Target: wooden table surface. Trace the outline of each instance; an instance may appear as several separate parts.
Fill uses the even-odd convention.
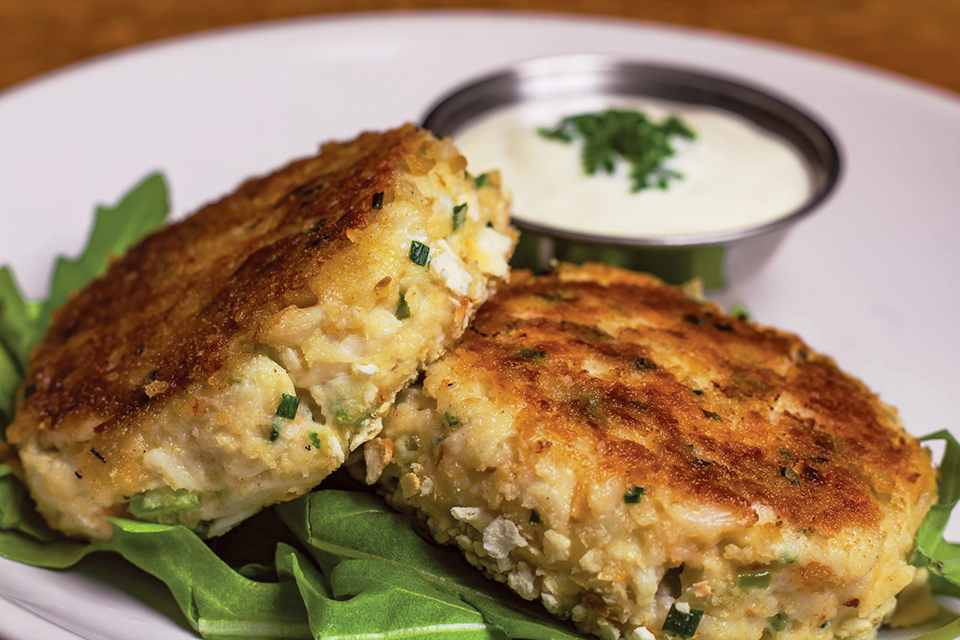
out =
[[[0,0],[0,90],[74,61],[140,43],[208,29],[265,20],[352,11],[446,9],[540,10],[619,17],[692,26],[780,42],[884,68],[960,93],[960,0],[490,0],[481,3],[462,0],[221,0]]]

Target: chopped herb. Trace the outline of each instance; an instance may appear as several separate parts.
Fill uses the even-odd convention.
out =
[[[371,205],[373,209],[378,210],[382,209],[383,204],[384,200],[384,192],[376,192],[372,197]]]
[[[283,422],[283,418],[275,417],[273,421],[269,439],[271,442],[275,442],[278,438],[280,434],[280,427]]]
[[[654,370],[658,367],[651,359],[642,357],[637,357],[635,360],[635,368],[638,370]]]
[[[535,525],[540,524],[541,520],[540,514],[535,510],[531,510],[529,518],[529,523]]]
[[[645,487],[632,486],[623,496],[623,500],[625,504],[639,504],[645,492]]]
[[[347,411],[343,409],[338,409],[335,414],[337,421],[344,423],[348,421],[348,415]]]
[[[523,347],[517,353],[518,356],[524,359],[531,360],[541,365],[546,359],[545,353],[531,348]]]
[[[463,225],[466,216],[466,212],[468,205],[466,202],[453,207],[452,220],[452,228],[455,232],[459,227]]]
[[[565,118],[553,129],[542,127],[536,130],[542,137],[570,144],[577,137],[582,138],[581,163],[586,175],[595,175],[600,168],[607,173],[613,173],[617,162],[624,161],[630,165],[631,193],[650,188],[667,189],[670,181],[682,177],[681,173],[661,167],[662,163],[675,154],[670,138],[676,136],[693,140],[697,135],[674,115],[657,124],[640,111],[611,109],[601,113],[583,114]]]
[[[173,491],[169,489],[155,489],[134,495],[130,498],[128,509],[131,515],[137,518],[143,518],[148,517],[152,520],[161,515],[175,512],[192,510],[201,506],[202,500],[201,495],[182,489]]]
[[[444,417],[445,421],[449,426],[454,427],[458,426],[461,422],[458,416],[454,415],[449,412],[445,412]]]
[[[745,321],[752,321],[752,317],[750,313],[746,307],[742,303],[737,303],[732,307],[730,311],[730,315],[740,320]]]
[[[742,589],[747,589],[765,587],[771,583],[772,575],[770,569],[763,569],[761,570],[742,572],[737,575],[737,585]]]
[[[476,188],[481,188],[489,184],[489,178],[487,173],[483,173],[475,178],[475,182]]]
[[[789,621],[789,616],[783,612],[780,612],[769,619],[768,623],[770,627],[774,632],[778,633],[786,628],[786,626]]]
[[[318,433],[314,432],[310,432],[309,435],[310,440],[314,448],[318,449],[318,450],[322,448],[320,439]]]
[[[397,307],[395,313],[396,317],[401,320],[409,318],[411,314],[409,306],[405,298],[405,293],[400,291]]]
[[[300,401],[298,397],[284,393],[283,393],[279,404],[276,410],[276,415],[281,418],[291,420],[295,418],[299,407]]]
[[[409,255],[411,261],[421,266],[426,266],[429,258],[430,247],[414,239],[411,243]]]
[[[703,409],[702,411],[704,416],[716,421],[722,421],[722,417],[718,413],[710,411]]]
[[[74,474],[75,475],[77,479],[81,479],[82,481],[83,476],[77,471],[75,471]]]
[[[488,220],[486,224],[486,227],[490,228],[494,228],[494,225],[492,221]]]
[[[685,639],[690,638],[695,634],[704,613],[704,610],[690,608],[688,612],[684,612],[678,609],[675,602],[671,607],[662,626],[662,631],[667,634],[680,637]]]

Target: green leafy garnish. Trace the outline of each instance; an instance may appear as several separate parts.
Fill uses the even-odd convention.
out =
[[[741,303],[736,303],[730,310],[729,315],[744,321],[752,321],[752,316],[746,306]]]
[[[404,292],[400,292],[397,307],[395,311],[395,315],[399,321],[411,317],[411,312],[408,304],[406,300]]]
[[[445,412],[444,417],[445,422],[451,427],[456,427],[460,425],[461,421],[459,417],[449,412]]]
[[[409,255],[411,261],[421,266],[426,266],[429,258],[430,248],[429,246],[414,239],[411,243]]]
[[[645,492],[645,487],[632,486],[623,496],[623,500],[625,504],[639,504]]]
[[[180,511],[187,511],[201,507],[202,500],[200,495],[184,489],[173,491],[169,489],[153,490],[131,496],[129,504],[129,513],[137,518],[153,520],[160,516]]]
[[[778,633],[784,629],[789,621],[789,616],[783,612],[780,612],[769,619],[768,623],[771,629],[776,633]]]
[[[758,588],[767,586],[771,583],[772,575],[770,569],[763,569],[761,570],[740,572],[737,576],[737,584],[740,588],[745,589]]]
[[[468,203],[462,203],[453,207],[452,218],[452,229],[455,231],[462,226],[465,220]]]
[[[686,639],[691,637],[695,634],[704,613],[703,610],[690,608],[686,611],[682,611],[677,608],[677,604],[673,603],[666,617],[662,627],[663,632],[671,636],[675,636]]]
[[[483,173],[475,178],[475,185],[478,189],[488,185],[489,183],[489,177],[487,173]]]
[[[676,153],[669,139],[674,136],[693,140],[697,136],[688,126],[675,116],[670,116],[659,124],[651,120],[642,112],[634,110],[609,109],[601,113],[577,115],[565,118],[553,129],[542,127],[537,130],[542,137],[571,144],[576,137],[582,140],[581,161],[585,174],[595,175],[600,168],[609,174],[614,172],[616,163],[621,160],[630,164],[631,192],[637,192],[648,188],[666,189],[672,179],[683,178],[681,173],[663,167],[662,163]]]
[[[948,541],[943,538],[951,513],[960,498],[960,443],[945,429],[921,438],[922,441],[944,440],[945,448],[940,467],[939,493],[938,502],[932,506],[917,533],[916,541],[917,563],[928,568],[933,575],[931,585],[936,594],[960,597],[960,544]]]
[[[282,393],[280,402],[276,410],[276,416],[289,420],[292,420],[296,417],[300,402],[300,399],[296,396]]]

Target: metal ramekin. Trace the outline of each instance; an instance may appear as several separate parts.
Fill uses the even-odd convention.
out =
[[[554,258],[571,262],[600,261],[655,273],[669,282],[680,283],[699,276],[708,288],[720,288],[729,283],[743,281],[756,272],[771,255],[791,225],[816,209],[829,195],[840,177],[841,163],[838,148],[824,126],[792,104],[765,90],[722,77],[680,68],[650,65],[601,55],[584,55],[536,59],[467,83],[441,98],[429,111],[422,125],[435,133],[454,137],[465,124],[489,111],[523,101],[594,94],[649,97],[718,108],[740,115],[792,144],[807,163],[812,189],[804,205],[770,222],[746,228],[714,233],[642,237],[623,237],[575,232],[514,218],[514,223],[522,232],[513,265],[541,270]]]

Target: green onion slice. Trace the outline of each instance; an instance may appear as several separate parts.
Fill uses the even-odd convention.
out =
[[[737,577],[737,583],[740,588],[745,589],[758,588],[768,586],[771,582],[772,575],[770,569],[763,569],[761,570],[740,572]]]
[[[411,243],[409,255],[411,261],[421,266],[426,266],[429,259],[430,247],[414,239]]]
[[[688,612],[679,611],[675,602],[668,613],[662,627],[664,633],[686,639],[692,637],[695,633],[701,621],[704,611],[699,609],[690,608]]]
[[[641,500],[645,492],[645,487],[632,486],[623,496],[623,501],[627,504],[638,504]]]
[[[283,393],[279,404],[276,410],[276,415],[279,417],[290,420],[295,419],[300,402],[298,397]]]

